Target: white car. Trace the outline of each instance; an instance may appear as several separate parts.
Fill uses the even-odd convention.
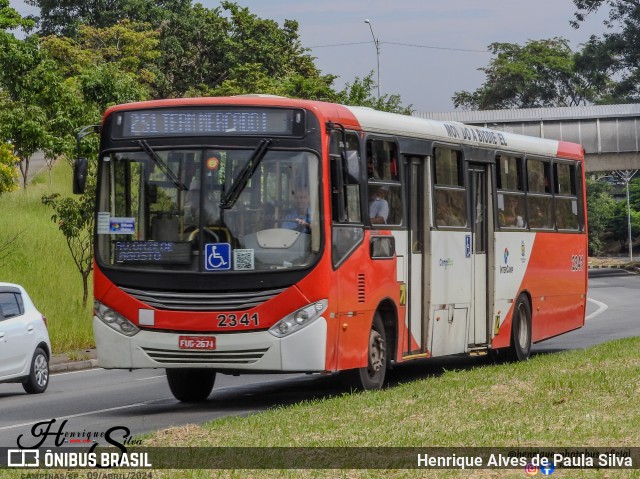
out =
[[[0,282],[0,382],[21,382],[25,391],[31,394],[43,393],[47,388],[49,381],[49,360],[51,356],[51,346],[45,316],[38,311],[23,287],[16,284]]]

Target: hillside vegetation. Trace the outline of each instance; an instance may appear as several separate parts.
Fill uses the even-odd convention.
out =
[[[40,173],[26,189],[0,195],[0,248],[15,237],[13,241],[0,252],[0,281],[18,283],[24,286],[32,298],[36,306],[49,320],[49,331],[54,352],[63,352],[93,346],[91,326],[92,300],[86,308],[82,308],[82,281],[68,250],[65,238],[51,218],[53,211],[42,204],[41,197],[55,192],[65,195],[71,195],[71,168],[66,161],[59,161],[52,170],[51,182],[47,171]]]

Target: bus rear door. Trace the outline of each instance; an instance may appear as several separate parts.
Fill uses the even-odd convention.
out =
[[[468,338],[469,349],[487,344],[489,339],[488,334],[488,303],[489,283],[488,279],[489,269],[488,253],[490,217],[489,219],[488,197],[490,176],[487,165],[474,163],[470,163],[468,169],[468,183],[470,192],[471,222],[470,250],[472,275],[471,300],[471,311]]]

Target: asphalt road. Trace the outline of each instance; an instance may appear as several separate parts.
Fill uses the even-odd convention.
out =
[[[286,405],[316,398],[326,398],[343,392],[333,377],[323,377],[319,375],[257,375],[233,377],[219,374],[213,392],[208,401],[195,405],[182,404],[174,399],[169,390],[163,370],[144,370],[132,371],[95,369],[57,374],[52,377],[48,391],[44,395],[27,396],[18,384],[0,384],[0,447],[16,447],[19,438],[22,447],[32,447],[45,437],[44,445],[53,446],[56,439],[53,432],[102,434],[113,428],[124,427],[111,433],[118,440],[123,440],[127,431],[133,435],[190,423],[199,423],[229,415],[247,415],[264,409]],[[640,322],[638,318],[640,275],[605,276],[591,278],[586,324],[584,328],[534,346],[534,355],[564,350],[584,348],[609,340],[640,335]],[[486,360],[463,357],[423,361],[397,367],[390,374],[390,385],[415,379],[439,375],[445,368],[471,368],[481,364],[486,364]],[[50,435],[46,437],[41,433],[49,428]]]

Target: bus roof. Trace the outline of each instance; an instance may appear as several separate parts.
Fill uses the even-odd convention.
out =
[[[276,106],[305,108],[313,111],[324,119],[339,123],[346,127],[376,133],[398,136],[407,136],[451,143],[465,144],[480,147],[494,147],[498,150],[519,153],[525,153],[543,156],[554,156],[579,160],[584,159],[584,151],[581,145],[573,143],[527,136],[496,130],[467,125],[462,123],[432,120],[405,115],[380,111],[366,107],[347,106],[319,101],[293,99],[271,95],[241,95],[229,97],[203,97],[155,100],[117,105],[110,108],[104,113],[104,118],[115,112],[124,110],[198,106],[227,105],[254,106]]]
[[[358,107],[346,106],[353,113],[362,129],[367,131],[397,136],[410,136],[450,143],[452,142],[481,147],[494,147],[499,150],[533,154],[543,156],[555,156],[577,160],[583,159],[584,151],[581,145],[573,143],[527,136],[513,133],[468,125],[457,122],[446,122],[384,112],[365,107]]]

